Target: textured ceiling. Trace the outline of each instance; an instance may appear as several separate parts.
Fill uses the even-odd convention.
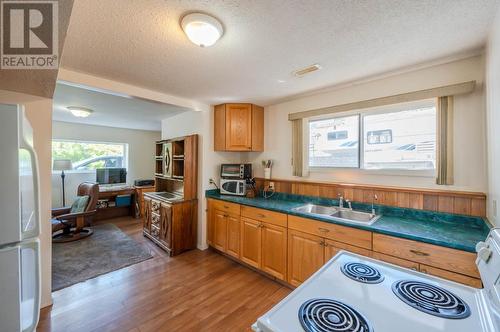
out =
[[[161,131],[161,120],[190,109],[164,104],[151,102],[134,98],[128,98],[98,91],[94,91],[78,87],[57,83],[53,101],[53,120],[59,121],[106,126],[113,127],[135,129]],[[89,108],[94,111],[88,118],[76,118],[65,108],[69,106],[77,106]]]
[[[141,86],[211,104],[229,101],[248,101],[266,105],[291,95],[342,83],[483,47],[499,0],[355,0],[304,0],[300,1],[284,0],[227,1],[221,0],[194,1],[184,0],[123,0],[119,2],[112,0],[87,0],[75,2],[63,56],[63,67]],[[220,18],[225,28],[225,34],[214,47],[200,49],[188,40],[179,26],[180,17],[187,12],[195,10],[203,11]],[[301,78],[293,78],[291,72],[314,63],[322,64],[322,70]]]

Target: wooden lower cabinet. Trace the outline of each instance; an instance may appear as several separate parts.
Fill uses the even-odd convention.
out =
[[[247,264],[256,268],[260,268],[261,263],[262,247],[261,248],[262,240],[262,235],[261,237],[262,229],[262,223],[258,221],[242,217],[241,220],[241,260]]]
[[[262,250],[261,259],[262,257],[261,265],[261,269],[265,272],[277,278],[278,279],[286,281],[287,277],[286,273],[287,271],[287,228],[266,223],[264,223],[261,232],[261,246]]]
[[[227,215],[226,219],[227,227],[226,253],[234,257],[239,258],[240,256],[240,217],[231,215]]]
[[[144,203],[143,234],[163,249],[173,256],[196,247],[197,233],[197,200],[191,200],[172,203],[172,204],[149,197],[144,197]]]
[[[226,215],[223,211],[215,210],[213,217],[213,225],[214,229],[213,234],[213,246],[218,250],[225,252],[227,247],[227,220]]]
[[[407,268],[417,271],[419,270],[419,264],[415,262],[410,261],[395,257],[383,254],[376,252],[372,252],[372,257],[375,259],[389,263]]]
[[[324,239],[318,236],[288,229],[288,283],[294,286],[298,286],[308,278],[324,264]]]
[[[332,258],[340,251],[343,250],[347,251],[368,257],[372,257],[372,251],[343,243],[329,240],[325,239],[325,262],[329,261]]]
[[[432,275],[453,281],[464,284],[469,285],[476,288],[482,288],[482,283],[480,279],[474,278],[460,274],[425,265],[421,263],[419,271],[427,274]]]
[[[293,286],[298,286],[306,280],[339,252],[343,250],[450,280],[475,287],[482,287],[475,263],[475,255],[468,252],[380,234],[357,229],[279,213],[251,207],[208,199],[208,240],[210,245],[220,251],[239,259],[243,262]],[[145,221],[145,231],[153,223]],[[145,200],[145,205],[150,204]]]

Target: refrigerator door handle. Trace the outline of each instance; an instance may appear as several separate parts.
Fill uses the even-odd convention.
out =
[[[23,332],[31,332],[35,331],[39,321],[41,301],[41,282],[40,259],[40,247],[39,242],[38,240],[31,242],[25,244],[24,247],[28,247],[33,249],[37,255],[36,254],[35,271],[35,275],[37,276],[36,281],[34,285],[35,286],[34,295],[34,305],[33,320],[30,325],[23,330]]]
[[[39,194],[39,173],[38,160],[37,155],[33,148],[32,144],[26,140],[24,133],[22,131],[24,126],[20,126],[21,133],[20,134],[20,147],[18,148],[24,149],[29,153],[30,157],[32,171],[33,183],[34,206],[35,226],[28,231],[23,231],[21,236],[23,240],[28,238],[37,237],[40,233],[40,212],[39,205],[40,207]],[[21,105],[21,112],[23,120],[25,119],[25,115],[24,106]]]

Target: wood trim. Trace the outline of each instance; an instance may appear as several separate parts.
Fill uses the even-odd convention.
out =
[[[251,151],[264,151],[264,109],[263,107],[252,104],[252,116],[251,139]]]
[[[486,217],[486,194],[479,192],[472,192],[436,189],[398,187],[390,186],[339,183],[329,182],[317,182],[302,180],[274,179],[270,180],[266,180],[262,178],[256,178],[258,188],[268,185],[269,181],[273,181],[277,192],[287,193],[336,199],[339,194],[352,201],[364,203],[371,203],[373,195],[377,193],[378,199],[376,204],[406,208],[453,213],[457,214]]]
[[[400,103],[426,99],[447,96],[469,93],[475,89],[476,81],[470,81],[466,82],[416,91],[389,96],[354,102],[323,108],[301,112],[291,113],[288,116],[288,120],[292,121],[293,120],[347,111],[358,109],[362,109]]]

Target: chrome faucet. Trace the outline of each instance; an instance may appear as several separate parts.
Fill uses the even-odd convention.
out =
[[[349,210],[352,210],[352,205],[350,200],[347,199],[345,200],[348,206]]]
[[[375,193],[372,197],[372,203],[371,214],[373,215],[377,214],[375,212],[374,204],[374,201],[378,201],[378,197]]]
[[[342,195],[340,194],[338,194],[339,200],[339,208],[343,208],[344,202],[343,204],[344,200],[344,199]]]

